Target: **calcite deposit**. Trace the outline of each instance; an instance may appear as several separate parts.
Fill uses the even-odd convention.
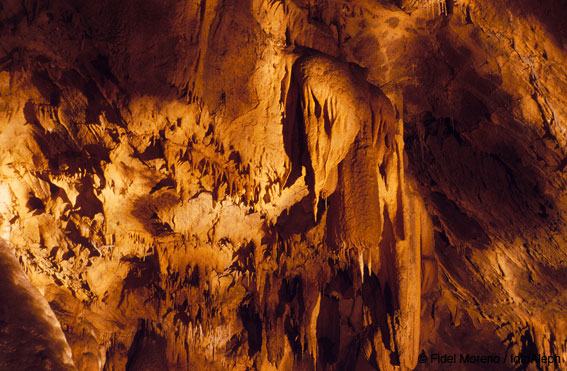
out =
[[[567,362],[567,89],[567,2],[554,0],[230,0],[46,1],[6,0],[0,3],[0,235],[0,370],[561,370]]]

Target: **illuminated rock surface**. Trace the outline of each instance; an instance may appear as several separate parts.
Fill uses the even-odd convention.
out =
[[[0,369],[27,369],[138,370],[234,369],[301,370],[516,369],[512,361],[496,365],[422,365],[418,354],[528,355],[557,356],[567,363],[567,136],[566,5],[565,1],[492,0],[212,1],[36,1],[6,0],[0,6],[0,212],[6,244],[0,253],[3,276],[0,327]]]

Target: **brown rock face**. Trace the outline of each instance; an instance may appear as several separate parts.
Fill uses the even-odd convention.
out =
[[[567,134],[566,1],[491,0],[209,1],[202,0],[48,1],[7,0],[0,4],[0,207],[2,243],[0,247],[0,369],[13,370],[249,370],[548,370],[564,369],[567,358]]]

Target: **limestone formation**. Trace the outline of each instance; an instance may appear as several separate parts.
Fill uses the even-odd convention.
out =
[[[567,222],[567,54],[567,36],[564,25],[567,7],[563,1],[493,0],[260,0],[242,1],[196,0],[52,1],[4,0],[0,5],[0,270],[4,278],[0,287],[0,370],[468,370],[563,369],[567,359]],[[457,355],[455,365],[438,363],[433,355]]]

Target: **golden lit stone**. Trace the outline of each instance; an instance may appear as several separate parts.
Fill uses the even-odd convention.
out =
[[[566,298],[567,130],[565,5],[555,1],[456,0],[320,1],[293,0],[209,1],[148,0],[144,1],[38,2],[7,0],[0,5],[0,235],[0,267],[4,273],[0,311],[0,369],[301,370],[430,370],[451,365],[491,370],[498,356],[501,369],[530,368],[559,369],[557,361],[567,362]]]

